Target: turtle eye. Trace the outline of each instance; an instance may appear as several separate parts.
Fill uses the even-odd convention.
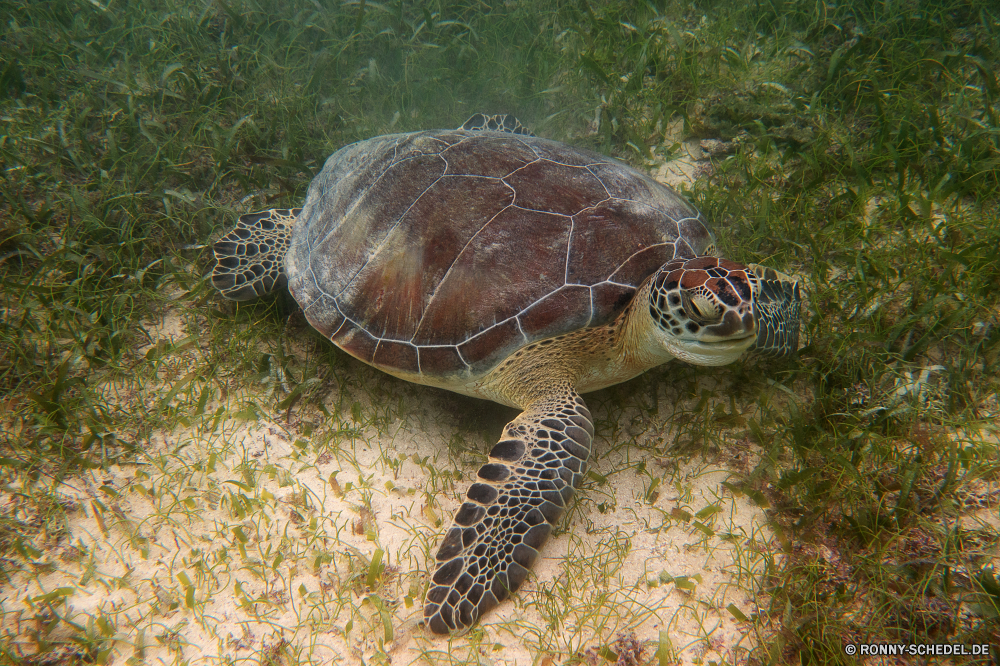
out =
[[[719,315],[718,308],[707,299],[702,296],[693,296],[686,292],[681,292],[683,309],[686,315],[694,322],[703,325],[715,322],[719,319]]]

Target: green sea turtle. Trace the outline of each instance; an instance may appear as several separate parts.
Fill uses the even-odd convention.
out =
[[[725,365],[750,349],[770,355],[789,355],[797,349],[800,297],[796,280],[772,270],[716,258],[712,236],[699,212],[678,194],[631,167],[598,154],[534,136],[512,117],[476,115],[459,128],[382,136],[349,145],[334,153],[311,184],[302,209],[272,210],[241,216],[235,228],[214,245],[217,263],[211,280],[226,298],[241,300],[269,293],[285,282],[311,325],[350,355],[399,378],[494,401],[523,410],[503,431],[442,541],[426,597],[423,618],[432,632],[443,634],[463,631],[520,586],[586,470],[594,433],[591,416],[580,394],[621,382],[674,358],[701,365]]]

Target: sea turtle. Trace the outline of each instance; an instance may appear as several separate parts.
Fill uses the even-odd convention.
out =
[[[591,416],[580,394],[621,382],[674,358],[701,365],[728,364],[749,349],[772,355],[789,355],[797,349],[800,298],[797,281],[773,270],[716,258],[713,239],[701,214],[676,192],[623,163],[589,151],[533,136],[514,117],[477,114],[459,128],[380,136],[346,146],[333,154],[311,184],[302,209],[269,210],[240,217],[235,228],[213,246],[217,263],[211,280],[226,298],[241,300],[269,293],[285,282],[310,324],[347,353],[398,378],[491,400],[523,410],[503,431],[442,541],[426,597],[423,618],[432,632],[443,634],[463,631],[520,586],[586,470],[594,432]]]

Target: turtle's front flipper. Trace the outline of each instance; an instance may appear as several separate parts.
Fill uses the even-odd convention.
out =
[[[594,432],[590,413],[582,399],[568,384],[553,387],[551,393],[529,405],[525,411],[505,427],[502,438],[490,453],[488,462],[482,466],[436,556],[437,565],[425,600],[424,615],[427,626],[436,634],[462,632],[521,585],[538,556],[539,550],[566,509],[575,487],[585,472]]]
[[[760,279],[758,292],[755,297],[755,313],[757,320],[758,332],[756,342],[750,351],[767,356],[776,357],[789,356],[797,352],[800,323],[800,311],[801,299],[798,281],[790,276],[757,264],[750,264],[749,267]]]
[[[225,298],[232,300],[246,300],[265,295],[283,286],[285,279],[283,267],[284,258],[290,242],[292,227],[302,209],[271,209],[241,216],[234,228],[213,245],[216,262],[212,275],[212,282]]]

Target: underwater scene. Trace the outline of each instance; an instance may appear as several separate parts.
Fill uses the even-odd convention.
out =
[[[998,664],[1000,656],[1000,7],[992,0],[505,0],[145,0],[0,0],[0,665],[303,665],[307,664],[714,665]]]

